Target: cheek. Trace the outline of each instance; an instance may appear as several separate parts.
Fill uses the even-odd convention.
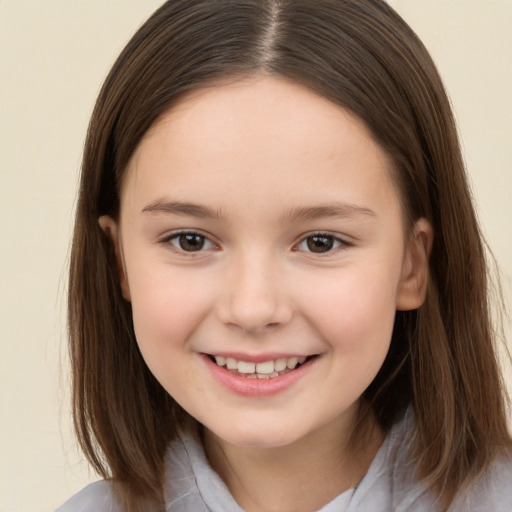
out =
[[[166,353],[187,345],[187,341],[192,333],[207,314],[211,304],[212,294],[204,279],[199,278],[185,271],[175,271],[169,267],[153,265],[153,267],[130,276],[129,281],[132,305],[134,328],[138,343],[144,356],[156,359],[161,358]]]
[[[179,403],[186,404],[191,393],[200,396],[203,392],[194,376],[192,361],[193,351],[189,341],[192,335],[201,323],[211,307],[212,294],[210,287],[206,286],[203,278],[201,285],[185,271],[172,272],[169,268],[154,266],[150,269],[131,276],[129,281],[131,294],[134,329],[140,351],[150,371],[171,396]]]
[[[311,291],[307,300],[307,306],[303,300],[303,310],[307,312],[308,319],[322,335],[324,339],[342,354],[353,352],[363,357],[367,351],[370,354],[387,352],[391,336],[395,315],[395,305],[396,283],[392,272],[383,273],[382,269],[367,267],[359,271],[342,272],[321,280],[317,280],[308,287]]]

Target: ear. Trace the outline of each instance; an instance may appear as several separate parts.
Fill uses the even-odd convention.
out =
[[[421,218],[415,224],[410,237],[406,245],[401,278],[397,292],[396,301],[396,309],[405,311],[419,308],[423,303],[425,299],[427,288],[429,269],[429,258],[433,241],[433,230],[431,224],[425,219]]]
[[[103,231],[111,241],[113,245],[115,253],[117,266],[122,294],[127,301],[131,300],[128,282],[126,275],[124,260],[121,246],[119,224],[110,216],[106,215],[99,217],[98,222]]]

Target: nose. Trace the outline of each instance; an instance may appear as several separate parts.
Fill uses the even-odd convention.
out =
[[[293,309],[291,300],[287,295],[284,272],[278,263],[270,256],[251,254],[249,255],[242,255],[231,262],[226,281],[223,285],[223,290],[219,313],[222,322],[229,326],[237,328],[247,333],[262,333],[276,328],[289,322],[293,315]]]

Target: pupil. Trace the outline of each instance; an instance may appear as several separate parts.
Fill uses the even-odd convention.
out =
[[[309,237],[307,241],[308,249],[312,252],[318,253],[327,252],[332,249],[334,243],[332,237],[324,236],[313,236]]]
[[[179,243],[181,248],[186,251],[198,251],[202,249],[204,245],[204,237],[194,234],[184,234],[179,236]]]

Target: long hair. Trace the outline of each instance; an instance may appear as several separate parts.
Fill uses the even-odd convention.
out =
[[[367,410],[372,412],[383,429],[388,430],[408,405],[414,410],[416,428],[412,453],[419,463],[420,474],[435,490],[459,489],[487,468],[494,458],[509,445],[503,388],[494,348],[489,311],[487,273],[483,243],[471,199],[451,108],[436,68],[422,43],[402,19],[382,0],[169,0],[139,29],[116,61],[100,93],[90,123],[84,153],[71,258],[69,297],[69,326],[75,426],[80,444],[94,468],[105,478],[111,478],[126,511],[162,508],[165,448],[190,419],[154,378],[141,357],[133,330],[130,304],[123,299],[112,245],[97,224],[99,215],[119,216],[119,192],[126,166],[148,128],[187,92],[233,78],[264,74],[294,80],[358,116],[391,159],[407,222],[426,217],[436,233],[430,260],[430,277],[425,304],[417,311],[397,313],[390,351],[381,370],[362,398]]]

